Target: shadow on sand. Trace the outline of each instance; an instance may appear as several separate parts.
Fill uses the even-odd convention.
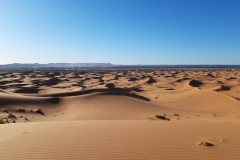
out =
[[[113,88],[109,89],[93,89],[81,91],[71,92],[60,93],[48,94],[40,94],[36,96],[45,97],[60,97],[75,96],[88,94],[98,92],[108,95],[122,95],[131,97],[136,98],[147,101],[150,101],[150,99],[143,96],[132,93],[129,93],[134,89],[128,88]]]

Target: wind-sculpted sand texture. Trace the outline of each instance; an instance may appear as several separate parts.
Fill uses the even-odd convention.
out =
[[[175,159],[179,160],[210,159],[240,159],[239,149],[240,145],[240,71],[236,70],[190,70],[186,71],[180,70],[150,70],[132,71],[101,71],[89,72],[85,71],[69,72],[37,72],[0,73],[0,159],[103,159],[144,159]]]

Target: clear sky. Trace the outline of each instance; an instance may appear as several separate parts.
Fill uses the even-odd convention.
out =
[[[240,0],[0,0],[0,64],[15,63],[90,63],[94,62],[99,63],[128,64],[236,64],[240,64]]]

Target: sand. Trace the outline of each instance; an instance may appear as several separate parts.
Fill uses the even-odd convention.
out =
[[[4,123],[0,125],[0,159],[99,159],[142,159],[191,160],[240,159],[239,149],[240,145],[240,72],[236,70],[215,70],[209,71],[197,70],[184,71],[179,70],[147,71],[81,72],[54,72],[0,73],[0,122]]]

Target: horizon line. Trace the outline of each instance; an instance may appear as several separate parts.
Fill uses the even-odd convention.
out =
[[[222,66],[229,65],[227,66],[232,65],[239,65],[240,67],[240,64],[115,64],[111,63],[93,62],[78,62],[74,63],[64,62],[51,63],[53,62],[49,63],[10,63],[0,64],[1,65],[11,65],[16,64],[25,65],[23,64],[27,65],[30,64],[32,65],[37,64],[41,65],[54,64],[105,64],[114,65],[118,66],[116,65],[131,66],[135,66],[139,65],[144,66],[160,66],[167,65],[165,66],[185,65],[224,65]]]

